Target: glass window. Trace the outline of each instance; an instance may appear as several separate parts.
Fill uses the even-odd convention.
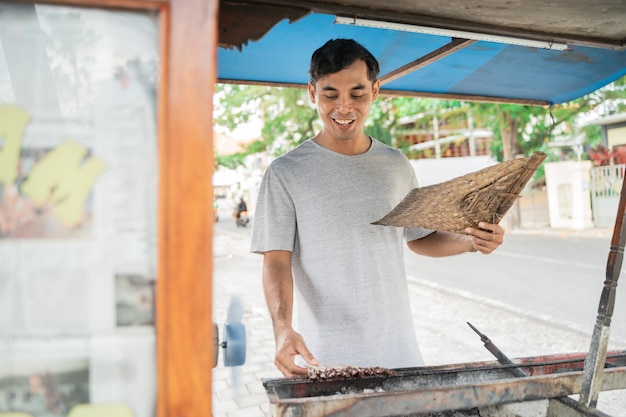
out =
[[[0,2],[0,411],[22,411],[35,416],[65,416],[77,403],[124,404],[138,417],[155,415],[156,383],[154,312],[156,265],[157,162],[156,95],[159,74],[158,17],[153,13]]]

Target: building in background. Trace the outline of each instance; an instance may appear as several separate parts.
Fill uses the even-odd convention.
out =
[[[402,137],[398,147],[408,147],[411,159],[440,158],[456,157],[485,156],[491,155],[491,147],[492,133],[490,129],[475,126],[471,112],[461,109],[432,115],[418,115],[401,119],[402,131]]]

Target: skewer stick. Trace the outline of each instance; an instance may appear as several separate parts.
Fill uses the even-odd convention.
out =
[[[592,417],[611,417],[606,414],[597,410],[592,410],[584,406],[581,402],[578,402],[566,396],[563,397],[552,398],[547,411],[547,417],[560,416],[567,410],[572,410],[578,415]],[[515,365],[498,347],[493,344],[489,338],[470,323],[466,322],[481,338],[485,346],[498,360],[502,365]],[[508,369],[517,377],[526,377],[530,375],[519,367],[515,367]],[[567,416],[575,416],[568,412]]]
[[[472,330],[480,336],[481,340],[484,344],[485,348],[494,355],[499,362],[504,365],[511,365],[515,363],[503,353],[486,335],[481,332],[474,326],[470,322],[466,322]],[[521,369],[517,367],[509,369],[512,374],[517,377],[521,377],[528,376],[526,372]]]

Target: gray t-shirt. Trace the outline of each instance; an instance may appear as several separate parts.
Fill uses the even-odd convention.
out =
[[[297,323],[293,325],[302,335],[310,350],[322,365],[381,366],[391,368],[420,366],[423,362],[417,343],[408,295],[403,257],[404,241],[421,238],[429,234],[430,230],[370,225],[394,208],[417,183],[412,165],[402,153],[374,139],[368,152],[354,156],[343,155],[322,147],[311,139],[272,162],[264,175],[255,209],[251,251],[257,253],[275,250],[291,250]]]

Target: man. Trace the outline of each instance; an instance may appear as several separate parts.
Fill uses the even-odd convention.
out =
[[[247,216],[247,205],[243,197],[241,197],[239,203],[237,204],[236,215],[235,213],[237,227],[241,226],[246,227],[249,221],[249,220]]]
[[[480,224],[480,229],[467,228],[465,235],[414,228],[402,228],[371,225],[400,202],[418,184],[412,166],[402,153],[364,134],[364,123],[380,88],[378,63],[369,51],[353,40],[337,39],[328,42],[313,54],[310,67],[309,95],[324,125],[317,135],[274,161],[265,173],[256,206],[251,251],[263,254],[263,285],[269,311],[273,322],[276,344],[275,366],[286,376],[306,374],[306,366],[377,366],[394,368],[423,365],[412,320],[403,259],[403,239],[414,253],[427,256],[439,257],[477,251],[488,255],[503,242],[504,229],[494,224]],[[297,308],[298,331],[294,324],[294,304]]]

